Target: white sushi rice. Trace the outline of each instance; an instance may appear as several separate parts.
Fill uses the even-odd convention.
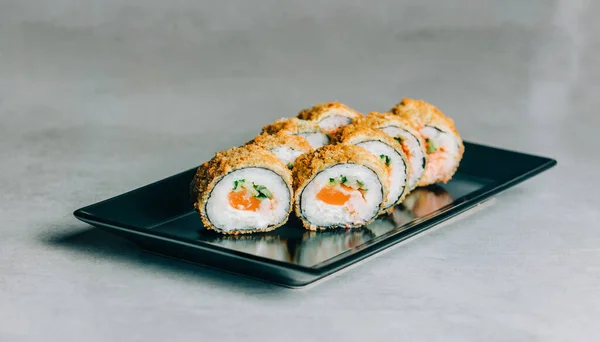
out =
[[[281,223],[286,218],[291,205],[291,195],[289,189],[282,178],[274,172],[267,169],[254,167],[250,167],[231,172],[220,180],[213,189],[206,204],[206,211],[208,220],[216,227],[224,231],[241,230],[248,229],[257,230],[264,229],[270,226]],[[232,207],[229,202],[229,194],[233,187],[234,181],[244,179],[246,184],[250,185],[254,182],[255,184],[265,186],[274,196],[270,199],[265,199],[261,201],[261,205],[257,211],[249,211],[237,209]],[[274,208],[270,209],[273,202]]]
[[[284,163],[289,168],[293,167],[295,160],[305,152],[288,147],[284,146],[280,146],[269,150],[276,155],[278,159]]]
[[[388,145],[380,141],[373,140],[371,141],[367,141],[357,144],[378,157],[385,155],[390,157],[390,173],[389,177],[390,183],[390,188],[387,200],[386,200],[384,205],[385,209],[389,208],[395,204],[405,191],[407,184],[407,168],[401,155]]]
[[[321,120],[318,125],[327,132],[331,132],[335,131],[339,128],[347,125],[352,122],[352,118],[345,115],[349,112],[343,109],[342,109],[332,109],[327,112],[327,117]]]
[[[381,129],[387,134],[395,138],[400,137],[403,147],[407,149],[410,153],[409,159],[410,165],[410,170],[411,170],[408,182],[408,187],[410,191],[417,186],[418,181],[422,178],[425,170],[426,158],[418,139],[412,134],[406,130],[396,126],[389,126]]]
[[[430,140],[435,146],[438,151],[433,154],[438,154],[435,160],[431,160],[431,165],[427,166],[424,177],[426,181],[434,181],[452,173],[458,165],[460,154],[459,138],[453,134],[441,127],[426,126],[421,131],[421,133],[425,138]],[[443,147],[443,151],[439,151],[440,147]]]
[[[354,225],[359,225],[365,223],[378,214],[383,199],[382,190],[382,186],[376,174],[371,170],[365,166],[353,164],[338,164],[322,171],[305,187],[302,193],[300,201],[301,210],[302,214],[311,224],[322,227]],[[338,178],[342,176],[346,176],[350,185],[358,180],[362,182],[368,190],[365,193],[365,198],[357,191],[352,191],[352,196],[345,206],[330,205],[319,200],[316,196],[322,188],[329,185],[329,178]],[[346,206],[354,208],[355,213],[350,213]]]
[[[325,134],[319,132],[316,132],[312,133],[302,133],[298,135],[301,136],[307,139],[312,148],[316,149],[329,144],[331,142],[330,141],[329,137]]]

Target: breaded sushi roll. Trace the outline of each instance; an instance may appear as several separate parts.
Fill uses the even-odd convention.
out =
[[[206,228],[225,234],[240,234],[271,231],[287,222],[292,206],[292,183],[290,170],[273,154],[255,145],[248,145],[219,152],[210,160],[199,167],[191,185],[191,192],[195,199],[194,207],[199,213]]]
[[[394,139],[382,131],[368,126],[351,124],[343,128],[341,132],[336,137],[336,142],[346,144],[350,144],[360,146],[364,148],[375,156],[378,157],[388,170],[389,180],[389,192],[382,211],[388,211],[403,200],[408,192],[408,181],[410,174],[410,167],[408,159],[400,144]]]
[[[292,168],[297,157],[308,152],[313,151],[313,149],[307,140],[300,136],[292,135],[285,131],[280,131],[274,134],[262,133],[246,144],[256,145],[265,149],[276,155],[279,159],[282,162],[290,169]]]
[[[351,123],[362,116],[360,113],[339,102],[335,101],[335,102],[324,103],[318,104],[310,108],[300,111],[298,115],[299,119],[316,122],[323,130],[330,134],[334,134],[342,127]]]
[[[387,169],[380,159],[362,147],[354,145],[339,144],[325,146],[310,153],[304,154],[298,158],[292,171],[294,180],[295,198],[294,208],[297,217],[301,219],[305,228],[309,230],[318,230],[332,228],[353,228],[365,225],[372,221],[379,213],[385,203],[389,189]]]
[[[408,182],[408,191],[411,191],[418,186],[419,181],[423,177],[427,162],[425,141],[417,129],[412,121],[398,117],[389,113],[384,113],[372,112],[367,115],[357,120],[354,125],[363,125],[381,130],[386,133],[399,142],[409,161],[410,171]]]
[[[458,168],[464,152],[464,145],[452,119],[446,116],[434,106],[421,100],[414,100],[409,98],[405,98],[397,105],[390,110],[394,115],[416,121],[418,126],[419,131],[426,141],[426,150],[428,158],[428,162],[424,176],[419,183],[419,187],[440,182],[448,182],[452,177]]]
[[[281,118],[273,123],[262,128],[262,133],[274,134],[280,131],[288,132],[289,134],[296,135],[303,137],[308,141],[312,148],[316,149],[330,143],[330,136],[315,123],[311,121],[301,120],[297,118]]]

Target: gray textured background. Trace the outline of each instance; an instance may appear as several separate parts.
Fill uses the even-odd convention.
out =
[[[279,341],[283,340],[410,341],[590,341],[599,339],[600,301],[600,251],[598,181],[598,107],[600,103],[600,3],[592,0],[329,1],[61,0],[0,0],[0,341]],[[287,290],[148,255],[127,242],[77,222],[71,215],[72,210],[197,165],[220,149],[249,140],[263,124],[317,102],[339,100],[361,111],[384,110],[404,96],[426,98],[454,117],[465,139],[558,158],[560,166],[500,196],[497,205],[417,240],[308,291]]]

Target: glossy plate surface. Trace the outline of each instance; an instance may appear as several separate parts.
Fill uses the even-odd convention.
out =
[[[198,215],[194,210],[188,196],[189,184],[195,172],[195,168],[113,198],[77,210],[74,215],[80,220],[111,231],[132,240],[147,251],[291,287],[301,287],[332,274],[361,260],[437,225],[484,202],[496,194],[555,165],[556,161],[552,159],[498,149],[471,143],[465,143],[465,155],[456,175],[451,182],[417,189],[387,217],[381,217],[372,224],[360,229],[311,232],[305,230],[293,215],[285,226],[268,233],[240,236],[224,236],[205,230]]]

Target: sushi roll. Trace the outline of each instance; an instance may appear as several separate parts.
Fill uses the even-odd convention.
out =
[[[338,129],[351,123],[362,116],[360,113],[336,101],[334,102],[324,103],[318,104],[310,108],[302,110],[298,115],[299,119],[316,122],[323,130],[330,134],[336,133]]]
[[[418,131],[413,121],[406,119],[387,113],[372,112],[365,116],[359,119],[354,123],[357,125],[364,125],[370,127],[379,129],[386,133],[399,142],[409,161],[410,171],[408,182],[408,191],[411,191],[418,186],[419,181],[423,177],[427,162],[425,142],[421,135]]]
[[[287,222],[292,206],[292,183],[290,170],[273,154],[255,145],[248,145],[219,152],[209,161],[200,166],[191,184],[191,194],[195,198],[194,207],[199,213],[206,228],[225,234],[240,234],[271,231]]]
[[[280,131],[284,131],[290,134],[304,137],[308,141],[312,148],[316,149],[330,143],[330,136],[315,123],[311,121],[301,120],[297,118],[281,118],[273,123],[262,128],[262,133],[274,134]]]
[[[446,116],[434,106],[421,100],[416,100],[405,98],[397,105],[391,109],[392,114],[416,122],[420,133],[425,138],[428,164],[427,164],[423,178],[419,181],[419,186],[424,186],[440,182],[446,183],[452,178],[458,167],[464,153],[464,145],[452,119]]]
[[[312,151],[313,149],[307,140],[300,136],[292,135],[285,131],[280,131],[275,134],[271,134],[263,133],[246,144],[256,145],[269,151],[276,155],[279,159],[282,162],[290,169],[292,168],[297,157],[305,153]]]
[[[380,159],[362,147],[354,145],[338,144],[325,146],[310,153],[304,154],[298,158],[292,171],[294,180],[295,200],[294,209],[297,217],[301,219],[305,228],[309,230],[317,230],[333,228],[353,228],[365,225],[372,221],[384,206],[389,189],[387,169]]]
[[[340,143],[360,146],[364,148],[375,156],[378,157],[388,170],[389,180],[389,193],[384,205],[383,211],[389,211],[403,200],[408,192],[408,181],[410,174],[410,169],[408,159],[400,144],[394,139],[382,131],[371,127],[351,124],[342,129],[341,133],[336,136],[336,141]]]

